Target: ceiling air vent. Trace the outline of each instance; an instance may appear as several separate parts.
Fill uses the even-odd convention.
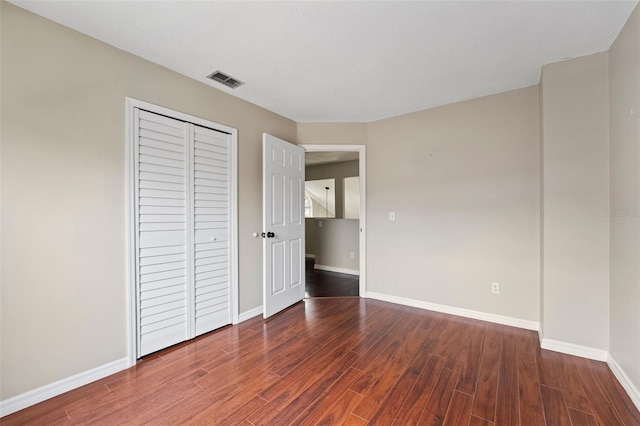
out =
[[[244,84],[244,83],[218,70],[214,72],[207,76],[207,78],[211,79],[231,88],[234,89]]]

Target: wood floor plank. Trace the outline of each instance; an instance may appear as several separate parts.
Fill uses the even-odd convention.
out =
[[[599,424],[593,415],[591,414],[570,408],[568,408],[568,412],[572,423],[575,426],[599,426]]]
[[[338,400],[315,421],[309,424],[328,426],[340,424],[344,424],[353,409],[362,400],[362,395],[356,393],[350,390],[348,390],[342,394]]]
[[[482,358],[472,412],[475,416],[486,419],[494,422],[496,409],[498,381],[498,376],[502,346],[502,340],[500,331],[495,327],[491,327],[486,332]]]
[[[345,421],[341,424],[344,426],[363,426],[367,424],[366,420],[360,418],[352,414],[345,419]]]
[[[386,426],[391,425],[403,406],[408,395],[411,391],[422,372],[426,364],[424,354],[428,353],[430,347],[434,346],[433,341],[426,341],[430,343],[422,347],[415,353],[407,368],[402,375],[390,389],[386,393],[382,401],[380,401],[376,410],[369,420],[369,425],[381,425]]]
[[[568,357],[555,352],[548,354],[547,359],[551,364],[558,378],[558,386],[551,386],[562,390],[567,406],[588,413],[592,413],[592,409],[589,403],[588,398],[584,390],[578,371],[576,364]]]
[[[402,426],[421,424],[516,425],[538,424],[543,417],[548,425],[640,425],[640,414],[605,364],[540,349],[534,332],[447,315],[370,299],[348,298],[306,300],[269,319],[255,318],[239,325],[229,326],[148,356],[138,362],[136,366],[0,419],[3,425],[33,425],[88,424],[92,425],[137,424],[165,425],[188,424],[298,425],[331,424],[363,425],[367,423]]]
[[[271,401],[279,397],[284,393],[291,391],[295,387],[299,387],[304,386],[309,377],[317,376],[326,370],[327,366],[336,362],[344,356],[352,353],[349,344],[344,344],[336,347],[332,345],[320,347],[317,351],[315,357],[309,358],[288,374],[284,376],[287,380],[282,380],[275,383],[260,393],[260,396],[268,401]],[[315,362],[308,362],[311,358]],[[350,357],[357,358],[350,355]]]
[[[392,424],[400,426],[408,426],[418,424],[424,408],[430,397],[446,362],[444,358],[431,355],[417,380]]]
[[[517,353],[520,355],[535,357],[535,346],[533,342],[533,339],[538,337],[534,333],[527,330],[518,330],[516,340]]]
[[[450,369],[444,368],[441,373],[421,416],[417,424],[424,425],[431,425],[442,424],[452,398],[455,387],[459,378],[459,372]]]
[[[533,357],[517,354],[518,379],[520,424],[525,425],[545,425],[545,420],[535,359]]]
[[[200,388],[193,382],[196,378],[205,373],[201,370],[191,375],[174,381],[168,386],[158,386],[151,392],[140,393],[134,396],[129,394],[126,398],[117,400],[96,410],[91,409],[83,410],[78,413],[69,413],[70,420],[76,424],[140,424],[150,421],[156,414],[158,406],[177,403],[176,396],[182,396],[188,398],[196,395]]]
[[[429,339],[424,339],[423,329],[414,329],[409,332],[403,344],[396,353],[394,357],[390,359],[385,368],[368,372],[360,380],[356,382],[352,390],[365,395],[360,404],[354,409],[353,413],[358,416],[366,420],[369,420],[382,403],[389,389],[393,389],[396,382],[407,368],[416,354],[419,360],[424,354],[428,353],[434,345],[433,341]],[[366,387],[356,385],[366,377],[367,379],[371,378]],[[415,369],[420,368],[418,359]]]
[[[443,425],[448,426],[452,426],[467,425],[470,421],[472,405],[473,405],[473,396],[458,391],[454,391],[447,413],[444,418]]]
[[[363,395],[355,394],[359,396],[357,399],[351,396],[352,391],[349,390],[350,385],[361,376],[361,372],[353,368],[350,368],[319,397],[312,403],[307,406],[298,417],[295,423],[301,425],[313,425],[320,421],[324,418],[329,417],[339,423],[343,421],[343,416],[339,422],[336,419],[343,414],[345,418],[360,400]],[[342,411],[348,409],[348,411]]]
[[[470,419],[469,424],[468,426],[492,426],[495,424],[494,423],[482,418],[472,415]]]
[[[550,387],[558,389],[563,389],[562,384],[560,379],[556,370],[556,365],[553,361],[556,353],[536,347],[536,351],[535,356],[538,369],[538,375],[541,384]]]
[[[484,347],[486,331],[486,324],[477,328],[470,340],[462,365],[460,372],[460,380],[456,388],[457,390],[471,395],[475,394],[480,368],[480,364]]]
[[[246,403],[232,411],[228,415],[212,414],[212,418],[203,418],[204,423],[215,424],[221,424],[236,425],[242,423],[248,417],[257,411],[262,410],[267,403],[267,401],[257,395],[256,394],[253,398],[249,399]],[[195,424],[201,423],[199,419],[193,422]]]
[[[36,413],[30,411],[30,408],[25,409],[4,417],[0,423],[4,426],[33,425],[38,425],[61,424],[69,423],[69,419],[65,411],[60,407],[52,409],[43,409]]]
[[[397,323],[390,329],[387,334],[368,349],[364,351],[361,358],[353,367],[366,373],[366,377],[375,376],[379,370],[384,369],[387,364],[402,347],[405,339],[405,334],[399,331],[403,329],[415,332],[421,322],[420,318],[413,315],[409,317],[408,322],[403,324]],[[364,391],[363,384],[366,379],[365,376],[353,390],[363,395]],[[426,333],[420,333],[422,337]]]
[[[229,377],[228,383],[224,386],[203,387],[199,398],[192,398],[185,400],[180,405],[160,409],[150,423],[154,424],[161,420],[167,424],[182,424],[191,422],[202,423],[202,419],[222,418],[240,407],[246,405],[248,401],[265,388],[282,377],[268,371],[263,371],[259,374],[251,370],[245,374],[235,377]]]
[[[503,331],[502,342],[502,348],[499,366],[496,411],[496,416],[495,421],[497,424],[510,425],[515,425],[519,424],[519,398],[513,396],[518,395],[518,390],[516,342],[512,334],[507,331]]]
[[[308,369],[300,369],[309,373],[297,376],[295,380],[286,380],[275,394],[264,392],[261,396],[269,401],[261,411],[248,417],[249,422],[257,426],[267,424],[273,419],[272,424],[280,424],[274,419],[280,415],[287,416],[295,414],[290,420],[295,419],[305,407],[299,405],[299,401],[310,403],[316,398],[335,380],[351,367],[360,356],[352,352],[343,353],[337,350],[334,354],[334,359],[312,372]],[[271,397],[266,399],[265,394]]]
[[[582,382],[585,393],[590,403],[594,415],[601,424],[609,426],[622,425],[624,424],[619,415],[615,407],[612,405],[608,395],[596,371],[593,367],[589,360],[572,357],[570,359],[578,368],[578,372]]]
[[[476,321],[472,320],[467,320],[466,322],[462,323],[461,330],[455,339],[451,339],[450,343],[447,347],[447,363],[445,367],[461,372],[465,360],[467,360],[469,356],[469,348],[473,338],[474,333],[480,331],[484,327]]]
[[[625,425],[640,425],[640,413],[635,407],[633,403],[613,374],[605,362],[591,361],[589,363],[598,378],[601,385],[619,416]]]
[[[563,394],[560,390],[541,385],[540,389],[543,403],[545,419],[548,425],[571,426],[571,423]]]
[[[269,420],[268,424],[281,424],[300,423],[300,421],[293,421],[298,418],[303,419],[309,416],[313,409],[318,407],[322,402],[321,397],[330,393],[337,395],[347,391],[350,384],[360,376],[361,372],[349,367],[361,356],[351,351],[343,362],[328,370],[311,385],[307,388],[282,410]]]

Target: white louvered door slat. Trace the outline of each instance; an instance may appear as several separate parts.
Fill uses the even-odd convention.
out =
[[[138,324],[139,330],[138,355],[143,356],[187,339],[189,330],[187,311],[188,307],[187,210],[188,187],[187,182],[188,152],[187,123],[138,109],[138,143],[136,149],[137,248],[138,252],[137,273],[139,306],[138,313]]]
[[[232,272],[231,267],[231,183],[234,178],[230,171],[232,138],[229,134],[136,108],[134,112],[135,130],[135,222],[138,353],[138,358],[231,323]]]
[[[230,296],[231,275],[229,254],[230,242],[229,210],[230,202],[230,183],[231,178],[229,169],[230,135],[200,126],[193,125],[193,194],[194,252],[195,326],[195,334],[199,335],[231,323]]]

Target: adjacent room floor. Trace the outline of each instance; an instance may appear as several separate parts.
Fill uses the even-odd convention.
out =
[[[136,425],[140,424],[309,425],[394,425],[423,424],[472,425],[640,425],[640,414],[605,364],[541,349],[535,332],[368,299],[347,297],[308,299],[267,320],[257,316],[236,326],[229,326],[192,341],[157,353],[142,360],[134,367],[3,418],[2,425],[48,424]]]
[[[334,297],[355,296],[359,296],[359,277],[354,275],[325,271],[314,269],[314,260],[306,258],[306,287],[305,298],[316,297]]]

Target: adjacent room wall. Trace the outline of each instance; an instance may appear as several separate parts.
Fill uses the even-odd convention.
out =
[[[636,388],[640,390],[640,7],[636,8],[611,48],[609,54],[609,81],[610,101],[609,105],[610,169],[610,204],[609,208],[610,234],[610,354],[622,368]]]
[[[335,218],[343,218],[344,212],[344,178],[349,177],[358,176],[359,172],[359,160],[315,165],[306,166],[305,171],[305,180],[309,181],[335,178]]]
[[[543,255],[544,309],[542,321],[544,325],[544,338],[601,350],[608,350],[609,331],[608,248],[609,235],[607,211],[609,207],[608,122],[608,54],[604,52],[548,65],[543,68],[542,78],[543,102],[543,207]]]
[[[539,167],[538,87],[526,88],[378,121],[368,124],[367,161],[367,289],[369,291],[537,322],[539,318]],[[492,281],[500,283],[501,293],[497,296],[490,291]],[[396,212],[396,221],[389,221],[390,211]]]
[[[317,269],[338,268],[345,271],[337,271],[347,273],[359,271],[359,221],[352,219],[311,219],[315,225],[316,238],[315,241],[315,265],[320,267]],[[322,227],[318,227],[318,222],[322,222]]]
[[[262,228],[261,149],[262,131],[295,142],[297,125],[290,120],[18,8],[3,1],[1,22],[2,134],[2,202],[1,399],[5,399],[126,357],[127,317],[125,198],[125,96],[132,97],[234,127],[239,129],[239,188],[240,312],[262,305],[262,242],[250,235]]]
[[[335,194],[336,218],[342,218],[344,211],[344,177],[358,176],[359,172],[359,160],[306,166],[305,171],[305,181],[324,179],[335,178]],[[317,232],[314,219],[306,218],[305,231],[306,229],[305,240],[305,250],[306,254],[315,254]],[[320,211],[320,215],[324,214]]]

